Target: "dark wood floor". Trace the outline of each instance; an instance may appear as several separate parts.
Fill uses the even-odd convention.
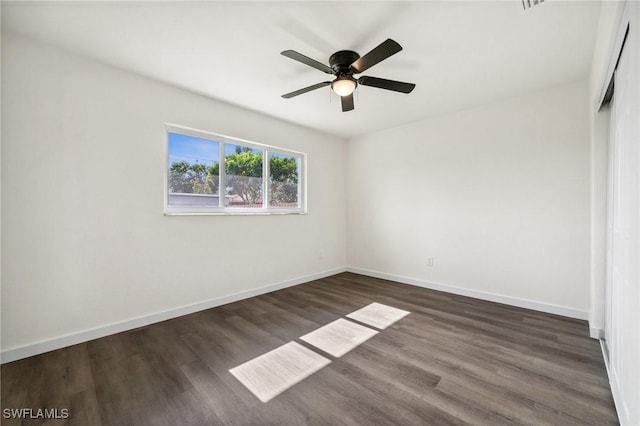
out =
[[[2,408],[69,408],[70,418],[46,423],[80,425],[252,425],[355,424],[359,425],[528,424],[618,424],[598,341],[590,339],[586,322],[433,291],[349,273],[339,275],[3,365],[2,370]],[[227,371],[292,339],[302,344],[298,337],[375,301],[412,312],[407,316],[347,354],[264,405]],[[2,424],[13,425],[21,422],[3,419]],[[32,419],[23,424],[40,424]]]

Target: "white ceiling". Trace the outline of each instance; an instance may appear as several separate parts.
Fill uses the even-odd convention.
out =
[[[12,31],[220,100],[346,138],[546,87],[586,78],[589,72],[600,6],[598,1],[568,1],[550,0],[527,11],[523,10],[521,0],[506,1],[442,2],[143,2],[2,2],[2,29]],[[343,113],[337,96],[327,87],[287,100],[280,98],[282,94],[326,80],[330,76],[280,55],[281,50],[292,49],[325,63],[332,52],[348,48],[364,54],[387,38],[393,38],[405,49],[362,74],[416,83],[416,89],[408,95],[362,86],[355,95],[355,111]]]

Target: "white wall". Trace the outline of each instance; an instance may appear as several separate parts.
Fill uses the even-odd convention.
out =
[[[2,38],[2,338],[3,362],[69,342],[104,334],[144,322],[117,323],[179,307],[244,292],[245,296],[261,286],[286,284],[344,269],[345,259],[344,141],[202,97],[5,33]],[[164,121],[308,153],[308,215],[167,217],[163,215]],[[39,342],[71,335],[49,344]]]
[[[586,319],[589,308],[589,170],[588,84],[584,81],[530,94],[368,135],[349,141],[347,153],[348,263],[352,269],[371,274],[564,314]],[[433,268],[426,265],[427,257],[434,257]]]

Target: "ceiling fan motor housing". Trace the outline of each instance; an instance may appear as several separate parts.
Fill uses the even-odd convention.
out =
[[[331,67],[334,71],[337,76],[344,75],[349,75],[353,74],[349,66],[358,59],[361,58],[359,54],[353,51],[347,50],[342,50],[335,53],[331,55],[329,59],[329,63]]]

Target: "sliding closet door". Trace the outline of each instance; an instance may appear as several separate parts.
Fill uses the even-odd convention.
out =
[[[640,59],[640,45],[637,25],[630,25],[629,33],[616,70],[611,112],[610,171],[609,217],[608,290],[606,337],[609,353],[610,378],[613,392],[617,394],[616,403],[622,424],[640,424],[640,261]]]

